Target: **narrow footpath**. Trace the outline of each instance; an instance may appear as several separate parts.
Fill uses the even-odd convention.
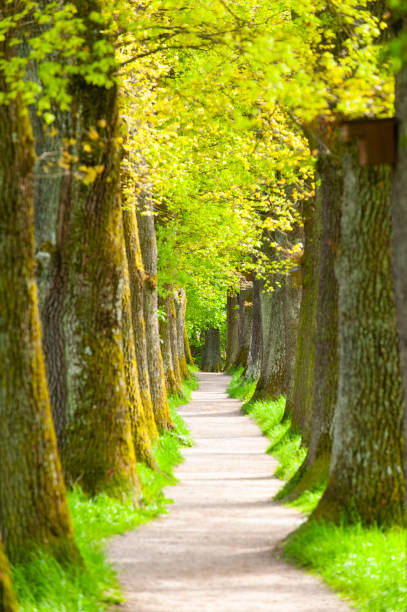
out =
[[[200,389],[192,393],[192,401],[179,409],[188,426],[195,441],[195,446],[184,450],[185,462],[177,469],[178,485],[167,489],[167,495],[174,500],[174,505],[169,506],[169,514],[149,524],[111,540],[109,548],[111,559],[118,570],[127,602],[115,609],[132,612],[315,612],[348,611],[350,607],[333,593],[317,578],[288,564],[280,557],[279,542],[300,524],[303,518],[298,512],[271,502],[282,482],[273,477],[277,462],[265,453],[268,443],[252,420],[243,414],[240,401],[228,398],[226,390],[231,377],[221,374],[199,373]]]

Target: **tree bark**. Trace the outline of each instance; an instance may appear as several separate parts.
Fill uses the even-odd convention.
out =
[[[0,612],[18,612],[18,607],[17,600],[13,590],[10,575],[10,570],[8,562],[3,550],[2,544],[0,540]]]
[[[337,394],[338,374],[338,285],[334,268],[339,247],[343,180],[343,174],[341,160],[342,146],[334,140],[330,145],[330,154],[320,151],[317,169],[317,176],[320,182],[316,197],[321,199],[322,213],[322,220],[319,264],[319,285],[315,342],[315,352],[313,408],[310,438],[306,457],[302,465],[291,481],[294,486],[289,497],[294,498],[303,491],[320,485],[328,480],[332,445],[332,426]]]
[[[252,284],[242,280],[241,287],[238,299],[239,301],[238,337],[239,349],[234,363],[235,367],[242,367],[246,369],[249,355],[251,336],[252,319],[253,305],[253,293]]]
[[[122,300],[122,330],[124,361],[124,366],[126,385],[128,397],[128,406],[132,429],[134,447],[137,460],[144,462],[153,469],[159,469],[153,454],[152,447],[152,441],[156,441],[158,437],[150,400],[150,411],[149,415],[152,421],[148,421],[146,408],[142,401],[140,394],[134,331],[133,327],[132,296],[130,285],[130,276],[126,265],[124,278]]]
[[[227,320],[226,343],[226,357],[225,370],[228,370],[235,364],[239,349],[239,305],[237,293],[233,293],[227,295]]]
[[[283,304],[284,320],[285,348],[286,362],[286,373],[285,390],[287,396],[294,385],[295,373],[295,365],[297,350],[298,336],[302,290],[302,275],[298,274],[298,270],[295,269],[288,272],[284,280],[284,306]],[[290,240],[286,239],[287,244],[287,248],[291,249],[302,237],[302,228],[295,226],[292,231],[290,236]]]
[[[54,115],[57,128],[52,135],[43,117],[37,113],[36,105],[30,105],[30,116],[34,137],[34,142],[37,158],[34,170],[34,189],[35,266],[42,331],[42,341],[45,359],[48,386],[55,429],[60,448],[67,420],[67,390],[65,340],[63,320],[65,309],[66,281],[62,265],[60,247],[61,238],[59,225],[61,195],[67,170],[60,166],[61,157],[64,150],[64,139],[68,139],[71,121],[69,112],[60,110],[58,104],[51,102],[51,110]],[[27,64],[27,78],[41,85],[38,73],[38,66],[34,61]],[[30,28],[30,35],[39,35],[50,26],[31,23]],[[19,47],[21,54],[27,58],[30,51],[28,42],[24,42]]]
[[[169,410],[164,373],[163,359],[161,355],[158,316],[157,267],[157,248],[152,203],[146,185],[142,185],[139,195],[137,214],[141,250],[144,268],[147,277],[144,287],[144,317],[146,329],[148,363],[151,395],[156,424],[160,431],[172,428],[171,416]]]
[[[70,85],[72,100],[70,136],[72,160],[66,175],[60,202],[59,223],[62,265],[66,286],[65,314],[64,319],[67,362],[67,425],[62,445],[62,457],[66,476],[70,482],[79,482],[85,491],[94,494],[102,490],[117,496],[131,492],[137,495],[139,488],[129,409],[129,400],[125,374],[125,359],[123,351],[122,310],[126,269],[119,178],[121,152],[118,143],[118,91],[116,86],[107,87],[90,85],[80,76],[74,76]],[[90,49],[105,36],[89,17],[91,10],[101,12],[101,3],[95,0],[86,4],[79,0],[74,3],[86,27],[86,38]],[[84,168],[91,168],[91,177],[81,175]]]
[[[201,370],[207,372],[219,372],[222,370],[222,366],[220,348],[220,334],[219,329],[210,328],[205,331],[205,343],[202,355]]]
[[[180,364],[179,360],[178,343],[177,316],[175,302],[175,291],[173,287],[169,287],[169,308],[166,314],[169,318],[170,336],[172,359],[177,390],[177,393],[182,393],[182,380]]]
[[[275,285],[273,290],[269,291],[265,289],[264,281],[262,280],[260,298],[261,306],[262,340],[263,346],[260,376],[252,399],[254,401],[261,399],[276,399],[285,393],[286,389],[286,350],[284,316],[284,285],[280,286]],[[284,279],[279,280],[284,284]]]
[[[136,213],[132,203],[128,201],[123,208],[123,223],[130,284],[132,326],[135,352],[135,362],[137,366],[138,385],[142,406],[138,412],[142,413],[150,440],[154,442],[158,439],[158,431],[155,421],[151,397],[147,353],[147,344],[145,328],[143,303],[144,291],[144,285],[146,278],[143,267],[138,232]],[[135,443],[137,449],[137,429]]]
[[[285,275],[274,273],[272,279],[271,288],[266,287],[266,281],[262,280],[260,286],[260,299],[262,334],[262,349],[261,371],[252,400],[265,399],[276,399],[286,392],[287,371],[285,325],[285,317],[284,312],[285,300],[284,296],[285,288]],[[277,239],[282,246],[282,236],[263,235],[262,252],[271,262],[279,257],[270,243],[272,238]]]
[[[335,412],[332,457],[328,486],[312,517],[338,521],[344,516],[351,522],[360,520],[365,524],[377,524],[386,526],[405,523],[406,511],[404,504],[405,492],[403,424],[404,410],[396,325],[393,282],[391,271],[391,228],[389,190],[391,170],[387,166],[360,167],[358,160],[357,146],[353,146],[344,159],[344,190],[340,246],[340,253],[336,267],[339,287],[339,374],[337,402]]]
[[[407,67],[403,66],[396,80],[396,116],[399,122],[398,156],[393,178],[392,191],[393,251],[393,271],[395,284],[396,306],[402,374],[404,393],[405,413],[404,424],[405,458],[405,474],[407,474],[407,344],[407,239],[406,235],[407,221]],[[407,28],[406,19],[404,19],[404,29]],[[405,504],[407,508],[407,495]]]
[[[188,365],[194,365],[194,360],[191,351],[186,325],[184,327],[184,343],[186,360]]]
[[[253,302],[252,325],[250,347],[247,367],[244,374],[247,379],[256,379],[260,376],[263,346],[261,315],[261,281],[253,273]]]
[[[1,536],[9,558],[13,563],[35,547],[49,548],[57,557],[69,560],[80,559],[73,537],[64,484],[59,461],[46,380],[34,270],[33,187],[34,149],[28,114],[19,96],[0,105],[0,373],[0,516]],[[0,56],[10,59],[11,49],[7,35],[0,43]],[[0,69],[0,90],[7,95],[10,90],[4,74]],[[11,13],[21,11],[21,4],[17,1],[8,7]]]
[[[163,360],[166,388],[169,395],[173,395],[178,393],[179,389],[177,385],[177,381],[175,375],[172,349],[171,334],[171,324],[170,320],[171,314],[171,297],[168,291],[165,298],[159,298],[159,303],[165,314],[165,320],[160,320],[161,351]]]
[[[177,328],[177,334],[178,352],[181,375],[182,379],[189,379],[189,372],[187,364],[185,349],[185,319],[187,303],[186,302],[186,294],[184,289],[179,289],[175,300],[175,304],[177,319],[176,318]]]
[[[315,348],[316,317],[318,293],[318,271],[321,215],[319,198],[304,203],[303,208],[304,234],[304,254],[302,260],[302,292],[299,319],[299,324],[293,384],[289,390],[285,411],[285,417],[291,417],[293,426],[302,433],[304,442],[309,440],[313,407],[313,399]]]

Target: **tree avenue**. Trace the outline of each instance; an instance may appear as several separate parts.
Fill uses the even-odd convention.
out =
[[[204,372],[237,371],[255,388],[251,402],[285,401],[281,424],[286,436],[300,436],[303,460],[280,494],[294,500],[306,490],[323,494],[309,519],[389,527],[406,525],[407,389],[406,228],[407,18],[403,3],[360,0],[251,2],[218,0],[193,6],[186,2],[68,1],[3,0],[0,5],[0,531],[0,612],[16,609],[7,562],[18,563],[27,551],[44,550],[65,562],[83,564],[74,539],[66,491],[76,487],[89,499],[100,495],[137,504],[146,502],[144,466],[161,475],[157,450],[164,435],[179,437],[168,396],[181,396],[194,359]],[[392,120],[398,119],[398,141]]]

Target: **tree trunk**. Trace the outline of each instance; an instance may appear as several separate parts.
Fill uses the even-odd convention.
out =
[[[251,336],[252,319],[253,305],[253,292],[252,285],[242,280],[239,296],[238,340],[239,346],[238,352],[234,363],[235,367],[242,367],[246,369],[249,355]]]
[[[403,425],[404,409],[399,358],[390,249],[391,241],[391,228],[389,194],[390,168],[385,166],[361,167],[358,161],[356,145],[344,158],[344,191],[340,246],[340,252],[336,268],[339,288],[339,374],[337,402],[335,412],[331,469],[327,489],[313,514],[315,518],[340,521],[343,516],[353,522],[360,520],[365,524],[393,525],[405,523],[406,513],[404,502],[405,493]]]
[[[189,372],[187,364],[185,349],[185,318],[187,302],[186,301],[186,294],[184,289],[179,289],[175,300],[175,304],[177,319],[176,318],[177,328],[177,334],[178,350],[179,362],[181,373],[181,377],[184,379],[189,379]]]
[[[33,140],[27,111],[19,96],[0,105],[0,388],[0,514],[1,536],[9,558],[13,563],[36,546],[48,548],[57,556],[68,560],[79,559],[79,554],[74,542],[52,419],[42,350],[40,325],[34,269],[33,196],[32,190],[34,158]],[[7,35],[0,43],[0,54],[7,59],[11,54]],[[0,90],[7,95],[10,86],[0,70]],[[11,12],[21,10],[21,4],[17,2],[9,7]]]
[[[304,441],[309,440],[313,407],[313,398],[315,347],[316,316],[318,293],[318,271],[321,215],[319,197],[313,201],[304,202],[303,209],[304,231],[304,254],[302,260],[302,292],[299,319],[299,324],[293,384],[289,390],[286,404],[285,417],[291,417],[293,426],[302,433]]]
[[[239,349],[239,305],[237,293],[232,294],[228,294],[227,299],[227,320],[226,343],[226,357],[225,370],[228,370],[235,364]]]
[[[220,350],[220,334],[219,329],[210,328],[205,331],[205,343],[202,355],[201,370],[205,372],[219,372],[222,370],[222,366]]]
[[[8,562],[3,550],[2,544],[0,540],[0,612],[18,612],[18,607],[17,600],[13,590],[10,575],[10,570]]]
[[[75,143],[73,152],[77,157],[66,177],[60,207],[61,255],[66,284],[65,327],[68,393],[67,410],[67,427],[63,438],[62,455],[65,472],[70,482],[79,482],[83,489],[91,494],[104,490],[110,494],[120,496],[129,492],[137,493],[139,489],[129,410],[129,398],[126,384],[122,329],[122,307],[126,267],[119,180],[120,150],[117,144],[118,132],[117,87],[108,88],[91,86],[78,76],[70,83],[73,98],[71,136]],[[89,6],[77,2],[78,14],[86,23],[89,48],[102,36],[88,19]],[[86,176],[76,180],[85,166],[96,172],[91,181]],[[100,8],[99,3],[93,3],[94,8]]]
[[[393,268],[395,284],[396,305],[403,384],[404,388],[405,418],[404,429],[405,453],[405,474],[407,474],[407,344],[407,239],[406,235],[407,227],[407,104],[407,69],[404,65],[396,80],[396,116],[399,122],[398,156],[393,179],[392,192],[393,249]],[[406,29],[406,23],[403,28]]]
[[[293,262],[297,267],[288,272],[284,280],[284,307],[284,325],[285,343],[286,365],[286,373],[285,392],[287,396],[294,385],[295,373],[295,363],[296,359],[300,313],[300,309],[302,292],[302,276],[297,269],[299,261]],[[290,241],[286,237],[287,248],[290,249],[302,238],[302,228],[296,225],[293,229],[290,235]]]
[[[177,318],[175,303],[175,291],[173,287],[169,287],[169,308],[166,315],[169,316],[170,335],[172,359],[174,370],[174,375],[177,389],[177,393],[182,393],[182,381],[178,349],[178,341]]]
[[[247,367],[245,371],[245,377],[249,379],[256,379],[260,376],[262,355],[263,345],[261,317],[261,281],[253,274],[253,301],[252,324],[250,347]]]
[[[175,376],[173,358],[171,336],[171,324],[170,320],[171,316],[171,297],[168,291],[165,299],[160,297],[159,300],[160,307],[165,311],[165,320],[160,320],[160,328],[161,348],[164,366],[165,381],[168,394],[172,395],[176,394],[179,390],[177,385],[177,381]]]
[[[184,327],[184,341],[185,353],[186,361],[188,365],[194,365],[194,360],[191,351],[188,334],[187,332],[186,325]]]
[[[155,420],[151,398],[147,354],[147,343],[145,329],[143,302],[145,275],[143,267],[139,240],[136,214],[131,202],[127,202],[123,209],[123,222],[128,266],[130,286],[132,327],[133,331],[135,354],[135,362],[137,366],[138,384],[142,406],[139,412],[143,412],[148,435],[153,442],[158,439],[158,432]],[[136,431],[136,452],[137,450],[137,429]]]
[[[145,184],[139,194],[137,214],[141,250],[144,268],[147,277],[144,287],[144,317],[146,329],[148,363],[151,395],[156,423],[159,430],[169,430],[172,426],[168,403],[164,372],[163,359],[161,355],[158,316],[157,267],[157,248],[152,204]]]
[[[252,400],[265,399],[276,399],[285,393],[286,389],[286,350],[284,316],[284,284],[280,286],[275,285],[273,290],[267,291],[262,280],[260,293],[262,334],[263,347],[260,376]],[[284,283],[279,274],[280,278],[280,282]],[[277,281],[277,275],[275,277]]]
[[[126,265],[123,283],[122,308],[122,330],[125,376],[128,398],[128,404],[129,412],[132,428],[134,448],[137,460],[142,461],[154,469],[158,468],[157,464],[152,451],[152,442],[157,440],[158,436],[150,401],[150,417],[153,422],[148,422],[146,409],[142,402],[140,394],[133,322],[134,318],[132,311],[132,293],[130,287],[130,276]],[[149,434],[152,429],[153,435]]]
[[[303,491],[320,485],[328,479],[332,445],[332,426],[337,394],[338,374],[338,286],[334,266],[339,248],[343,178],[343,173],[340,161],[342,152],[338,147],[338,142],[330,142],[330,154],[320,153],[317,169],[317,175],[320,180],[320,186],[317,190],[317,196],[322,201],[322,221],[320,251],[319,282],[315,344],[315,357],[312,426],[307,455],[299,471],[293,476],[292,483],[296,485],[289,496],[293,498]]]
[[[45,358],[47,379],[54,424],[59,447],[61,447],[63,434],[66,426],[67,410],[67,389],[65,343],[65,336],[63,323],[66,287],[60,252],[61,233],[59,228],[61,195],[67,171],[60,164],[62,154],[64,150],[64,139],[69,139],[70,114],[66,111],[61,111],[56,103],[52,103],[51,110],[55,117],[56,130],[51,133],[43,117],[37,113],[36,105],[30,105],[30,115],[37,158],[34,170],[34,216],[35,238],[35,266],[42,331],[42,341]],[[41,84],[38,74],[38,66],[36,62],[29,62],[27,69],[27,78],[31,81]],[[48,25],[37,26],[34,22],[30,27],[30,35],[37,35],[47,29]],[[30,51],[28,41],[19,46],[20,53],[27,57]]]

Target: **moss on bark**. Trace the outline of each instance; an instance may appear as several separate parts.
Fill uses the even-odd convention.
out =
[[[71,161],[60,203],[61,255],[66,285],[66,300],[64,321],[67,359],[67,426],[63,440],[62,455],[66,477],[71,482],[78,482],[87,493],[94,494],[102,490],[118,496],[132,492],[137,496],[139,488],[130,416],[123,347],[122,312],[126,265],[124,250],[119,174],[121,150],[118,141],[118,91],[116,86],[107,87],[91,85],[79,76],[72,78],[70,86],[72,101],[70,135],[74,142]],[[85,35],[90,49],[103,35],[89,18],[92,11],[101,12],[102,6],[98,0],[85,3],[80,1],[74,3],[86,27]],[[97,170],[91,179],[82,173],[85,167]]]
[[[158,315],[157,266],[157,249],[153,211],[153,207],[147,185],[147,176],[138,192],[138,198],[137,217],[142,258],[144,268],[147,278],[144,287],[144,317],[146,329],[148,365],[151,395],[155,419],[159,431],[171,429],[172,425],[168,402],[164,371],[163,359],[161,354]],[[142,214],[146,212],[150,214]]]
[[[146,278],[143,266],[140,247],[136,214],[132,204],[124,202],[123,221],[129,276],[131,302],[130,304],[136,364],[137,364],[138,384],[142,406],[143,417],[151,440],[155,442],[158,438],[158,431],[155,421],[151,397],[147,353],[147,342],[145,328],[143,303],[144,299],[144,285]]]
[[[0,106],[0,419],[0,518],[1,534],[9,559],[14,562],[30,552],[35,547],[47,548],[58,557],[67,560],[79,560],[79,553],[74,542],[64,483],[59,461],[46,380],[34,269],[33,194],[32,190],[34,157],[32,134],[27,111],[19,96]],[[0,54],[5,57],[11,57],[7,38],[0,42]],[[9,84],[0,70],[0,90],[7,93]],[[10,8],[17,11],[21,6],[16,2]]]

